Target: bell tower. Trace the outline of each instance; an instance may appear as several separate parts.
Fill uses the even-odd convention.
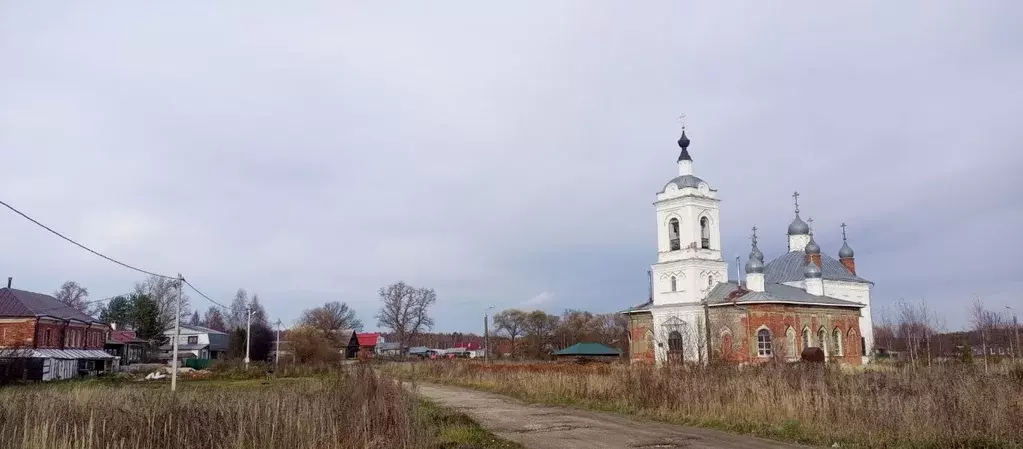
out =
[[[727,281],[728,265],[722,258],[718,193],[705,181],[694,175],[693,162],[688,150],[690,142],[683,124],[682,134],[677,143],[681,150],[677,163],[679,175],[667,183],[662,191],[658,193],[654,204],[656,212],[658,245],[657,262],[651,268],[653,276],[653,300],[655,305],[682,304],[698,304],[717,283]]]

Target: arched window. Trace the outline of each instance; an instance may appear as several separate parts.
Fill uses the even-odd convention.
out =
[[[722,339],[722,359],[729,360],[732,358],[733,346],[732,336],[729,334],[725,334]]]
[[[843,356],[842,333],[837,327],[833,332],[832,337],[832,345],[834,354],[838,356]]]
[[[44,344],[48,346],[52,345],[51,338],[51,329],[47,328],[44,332],[44,336],[43,340]]]
[[[802,350],[812,346],[811,337],[811,333],[808,327],[803,329],[802,336]]]
[[[672,292],[676,292],[677,290],[677,280],[675,276],[670,277],[670,287]]]
[[[851,342],[855,344],[858,340],[857,332],[856,332],[855,328],[850,328],[847,335]],[[860,355],[865,355],[865,349],[864,351],[862,340],[860,340],[861,344],[861,351]]]
[[[760,329],[757,333],[757,341],[758,355],[761,357],[768,357],[772,355],[772,339],[770,331],[767,329]]]
[[[708,288],[712,287],[713,285],[713,276],[708,276]]]
[[[789,327],[786,332],[786,351],[788,359],[792,359],[796,358],[797,351],[796,344],[796,333],[793,328]]]
[[[674,352],[681,352],[683,349],[683,342],[681,333],[677,331],[672,331],[669,335],[669,351]]]
[[[818,333],[818,343],[819,347],[823,350],[826,355],[828,355],[827,334],[825,329],[821,328]]]
[[[701,247],[704,249],[710,249],[710,238],[709,219],[706,217],[702,217],[700,220],[701,234]]]
[[[680,249],[679,226],[679,221],[676,217],[669,220],[669,225],[668,229],[670,245],[670,250],[674,251]]]

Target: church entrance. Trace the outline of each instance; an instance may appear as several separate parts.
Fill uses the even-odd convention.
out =
[[[681,364],[685,362],[684,353],[684,347],[682,335],[679,331],[673,331],[669,334],[668,349],[668,360],[669,364]]]

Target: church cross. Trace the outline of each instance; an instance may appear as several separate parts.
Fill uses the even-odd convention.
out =
[[[842,228],[843,242],[847,241],[846,240],[846,229],[847,225],[844,223],[842,223],[840,227]]]
[[[751,239],[754,246],[756,246],[757,242],[757,238],[756,231],[759,229],[755,226],[752,227],[752,232]]]
[[[680,124],[682,130],[684,131],[686,128],[685,117],[686,119],[686,114],[682,113],[682,115],[681,113],[677,119],[677,120]]]
[[[801,195],[796,191],[795,191],[792,196],[793,196],[795,205],[795,213],[798,214],[799,212],[798,197]]]

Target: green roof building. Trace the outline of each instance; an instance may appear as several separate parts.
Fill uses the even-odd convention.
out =
[[[576,357],[603,358],[618,358],[620,355],[620,351],[599,343],[585,342],[583,343],[578,343],[555,353],[558,358],[572,358]]]

